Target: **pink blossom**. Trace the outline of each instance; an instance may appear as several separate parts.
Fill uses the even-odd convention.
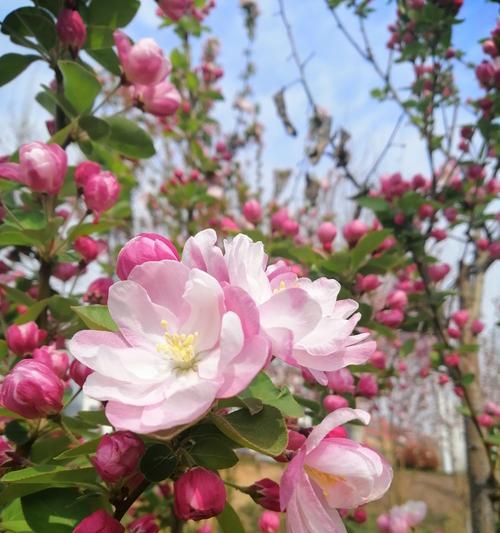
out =
[[[472,322],[471,329],[472,333],[475,335],[476,335],[482,332],[484,328],[484,324],[481,320],[477,319],[476,319]]]
[[[120,523],[119,521],[110,516],[107,512],[102,509],[99,509],[84,519],[74,528],[73,533],[125,533],[125,528]]]
[[[368,292],[372,291],[376,289],[380,286],[381,282],[380,277],[374,274],[369,274],[365,276],[358,274],[356,278],[356,287],[359,292]]]
[[[246,220],[251,223],[256,224],[261,221],[263,213],[262,208],[260,204],[257,200],[248,200],[243,206],[243,214]]]
[[[451,317],[452,319],[458,327],[462,328],[466,325],[469,320],[469,313],[466,309],[462,309],[453,313]]]
[[[7,162],[0,162],[0,177],[6,178],[23,184],[37,192],[53,195],[57,195],[62,187],[67,168],[67,156],[64,150],[58,144],[46,144],[38,142],[33,142],[21,146],[19,150],[19,164]]]
[[[445,355],[444,357],[444,361],[447,366],[451,367],[455,367],[459,366],[460,362],[460,356],[459,354],[454,352],[455,353],[450,353]]]
[[[135,520],[128,525],[128,533],[159,533],[160,529],[156,521],[155,517],[152,513],[148,513]]]
[[[56,28],[60,41],[65,45],[77,51],[82,48],[86,40],[87,34],[86,27],[81,16],[77,10],[63,8],[60,12],[57,19]]]
[[[289,219],[288,211],[286,208],[282,208],[272,214],[271,219],[271,227],[274,231],[278,231],[282,230],[283,225],[285,221]]]
[[[386,305],[391,308],[403,310],[408,303],[408,297],[405,291],[401,290],[395,290],[388,294],[386,301]]]
[[[89,285],[83,297],[84,301],[91,304],[95,304],[106,305],[107,303],[109,291],[110,288],[114,282],[111,277],[102,277],[95,280]]]
[[[172,115],[176,112],[180,105],[181,97],[176,87],[167,81],[164,81],[154,85],[136,85],[134,88],[134,96],[137,100],[139,107],[145,111],[159,117],[164,117]]]
[[[97,448],[95,456],[92,458],[92,462],[99,475],[104,481],[112,483],[116,482],[135,473],[138,468],[140,459],[144,453],[145,449],[144,443],[139,438],[129,431],[117,431],[117,432],[103,436]]]
[[[39,328],[37,324],[33,321],[32,321],[19,325],[14,324],[8,327],[6,333],[6,340],[8,348],[18,356],[22,356],[33,352],[36,348],[40,346],[47,336],[47,332]]]
[[[400,309],[394,308],[392,309],[388,309],[377,312],[375,316],[377,321],[386,326],[392,328],[397,328],[404,320],[404,313]]]
[[[379,350],[377,350],[373,352],[373,353],[370,357],[369,361],[374,367],[382,370],[386,368],[387,360],[386,362],[386,357],[385,353]]]
[[[319,241],[323,244],[327,243],[331,243],[335,238],[337,234],[337,228],[333,223],[329,222],[324,222],[320,224],[317,230],[317,234]]]
[[[330,413],[319,425],[315,427],[297,456],[289,464],[282,477],[280,497],[282,510],[286,510],[287,531],[291,533],[315,533],[322,531],[346,532],[336,508],[352,508],[380,498],[388,489],[392,479],[392,470],[382,457],[372,450],[346,438],[332,438],[327,436],[331,430],[354,419],[358,419],[367,424],[371,416],[364,411],[345,408]]]
[[[475,73],[478,80],[483,87],[488,89],[493,85],[495,77],[495,69],[494,65],[490,62],[485,60],[480,63],[475,69]]]
[[[84,199],[88,209],[93,211],[98,216],[115,205],[118,200],[120,192],[120,185],[115,175],[107,171],[103,171],[93,174],[87,177],[83,186]]]
[[[271,511],[267,510],[262,513],[259,519],[258,524],[259,531],[262,533],[277,533],[280,529],[280,515],[276,512]]]
[[[349,403],[347,399],[342,396],[329,394],[324,397],[323,401],[323,405],[326,411],[330,413],[338,409],[348,407]]]
[[[92,369],[81,363],[77,359],[71,362],[69,373],[70,373],[70,378],[82,388],[87,378],[93,371]]]
[[[89,177],[100,172],[101,172],[101,167],[98,163],[91,161],[84,161],[76,166],[74,173],[74,181],[78,188],[83,188],[85,184]]]
[[[500,418],[500,405],[498,405],[491,401],[487,401],[485,405],[485,412],[497,418]]]
[[[61,379],[66,380],[69,367],[69,358],[67,353],[57,349],[52,345],[49,346],[44,346],[37,348],[33,351],[33,359],[41,362],[45,364],[54,371],[55,374]]]
[[[219,514],[223,511],[226,501],[226,492],[224,484],[220,477],[215,473],[202,467],[196,467],[190,469],[174,482],[174,511],[177,517],[183,520],[198,520],[210,518]]]
[[[79,265],[71,263],[65,262],[61,262],[56,265],[53,270],[53,276],[60,280],[65,282],[77,275],[81,270]]]
[[[328,383],[328,387],[334,391],[341,394],[346,393],[354,393],[355,388],[354,385],[354,378],[348,368],[343,368],[336,371],[328,372],[327,375]]]
[[[207,229],[188,240],[184,249],[182,261],[190,266],[208,271],[222,283],[227,282],[246,291],[258,306],[262,328],[271,342],[273,355],[293,366],[307,368],[319,383],[327,384],[326,372],[337,370],[351,364],[365,363],[375,348],[375,342],[367,341],[368,333],[352,334],[361,314],[356,312],[358,304],[352,300],[336,300],[341,287],[337,281],[323,278],[312,281],[307,278],[300,278],[290,269],[272,266],[266,268],[267,259],[262,242],[255,243],[245,235],[238,235],[230,242],[225,242],[225,255],[215,245],[217,236],[213,230]]]
[[[128,37],[121,30],[116,30],[113,34],[123,72],[130,83],[142,85],[154,85],[162,82],[171,71],[171,66],[169,61],[164,55],[163,51],[153,39],[149,38],[145,38],[141,39],[132,45]]]
[[[141,233],[127,242],[120,251],[117,258],[116,270],[118,277],[122,280],[127,279],[134,267],[149,261],[153,261],[170,260],[179,261],[179,255],[173,243],[167,238],[155,233]]]
[[[359,380],[357,386],[357,393],[361,396],[368,398],[374,398],[378,393],[378,385],[375,377],[371,374],[367,373],[360,374]]]
[[[268,478],[264,478],[257,481],[245,490],[251,496],[254,501],[266,509],[279,512],[280,510],[279,497],[280,487],[278,483]]]
[[[357,523],[363,523],[367,521],[368,516],[366,511],[364,507],[358,507],[353,511],[352,516],[353,520]]]
[[[196,530],[196,533],[213,533],[213,529],[210,523],[205,523]]]
[[[290,218],[288,218],[288,219],[284,221],[281,228],[284,234],[291,237],[296,236],[299,232],[299,225],[297,221]]]
[[[427,270],[429,278],[434,282],[438,282],[445,278],[450,271],[450,266],[447,264],[433,264],[428,267]]]
[[[101,250],[101,247],[98,242],[89,236],[80,236],[75,239],[74,246],[75,251],[81,255],[83,260],[88,263],[96,259]]]
[[[115,283],[109,290],[108,308],[119,330],[115,332],[87,330],[78,332],[68,344],[74,357],[94,371],[86,380],[83,390],[91,397],[107,402],[106,413],[109,420],[117,429],[126,429],[140,433],[149,433],[191,423],[208,411],[215,399],[234,396],[246,387],[268,360],[268,341],[260,334],[259,313],[255,304],[244,290],[236,287],[223,287],[209,274],[171,260],[144,263],[135,267],[126,280]]]
[[[63,408],[62,400],[64,391],[63,383],[50,367],[39,361],[31,359],[25,359],[16,364],[6,376],[1,384],[0,393],[0,405],[28,419],[34,419],[56,414]]]
[[[477,416],[477,421],[480,426],[485,428],[489,428],[494,426],[494,419],[490,415],[486,413],[482,413],[481,415]]]
[[[427,510],[426,502],[410,500],[403,505],[393,507],[388,514],[380,515],[377,520],[377,527],[381,533],[410,533],[414,527],[421,523],[425,518]]]
[[[343,234],[345,239],[350,246],[354,245],[359,240],[367,233],[369,229],[367,225],[363,221],[356,219],[346,224],[343,228]]]
[[[192,0],[160,0],[159,5],[164,14],[173,20],[178,21],[181,17],[185,15],[187,11],[191,8],[192,4]]]

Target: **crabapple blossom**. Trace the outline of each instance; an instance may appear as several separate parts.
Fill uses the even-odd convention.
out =
[[[110,516],[105,510],[99,509],[84,519],[73,529],[73,533],[124,533],[125,529],[123,525],[121,525],[119,521]]]
[[[78,50],[82,48],[87,38],[87,32],[86,27],[81,16],[77,10],[64,8],[60,12],[57,19],[56,28],[60,41],[64,44],[75,50]]]
[[[280,511],[279,494],[280,488],[278,483],[268,478],[264,478],[257,481],[245,490],[251,496],[254,501],[266,509],[279,512]]]
[[[259,519],[258,524],[259,531],[262,533],[277,533],[280,528],[280,515],[276,512],[267,510],[262,513]]]
[[[159,117],[164,117],[172,115],[176,112],[180,105],[181,97],[174,85],[166,81],[152,85],[135,85],[133,93],[139,107],[145,111]]]
[[[243,206],[242,212],[247,221],[255,224],[259,222],[262,218],[263,213],[262,208],[260,204],[257,200],[248,200]]]
[[[323,400],[323,406],[327,412],[332,412],[340,408],[348,407],[349,403],[345,397],[338,395],[326,395]]]
[[[88,209],[94,212],[97,217],[104,212],[108,210],[116,204],[120,193],[120,185],[115,175],[107,171],[102,171],[88,176],[84,183],[83,188],[84,199]]]
[[[14,324],[8,327],[5,336],[8,348],[18,356],[23,356],[33,352],[36,348],[40,346],[47,336],[47,332],[39,328],[37,324],[33,321],[32,321],[19,325]]]

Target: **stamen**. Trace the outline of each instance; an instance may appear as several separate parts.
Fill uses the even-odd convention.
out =
[[[195,344],[198,336],[198,332],[189,334],[181,333],[170,333],[168,330],[168,322],[162,319],[161,324],[162,328],[166,330],[164,334],[165,342],[157,344],[156,348],[158,352],[163,354],[174,360],[178,369],[183,370],[187,370],[194,367],[196,357]]]
[[[322,490],[325,497],[329,495],[329,489],[335,485],[340,482],[345,481],[344,477],[331,474],[319,470],[315,468],[308,465],[304,465],[304,468],[307,473],[312,479]]]

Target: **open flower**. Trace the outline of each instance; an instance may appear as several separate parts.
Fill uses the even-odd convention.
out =
[[[345,533],[345,528],[336,509],[341,508],[354,508],[381,497],[389,488],[392,478],[392,469],[375,451],[349,439],[327,436],[331,430],[354,419],[358,419],[367,424],[370,418],[369,414],[362,410],[345,408],[329,414],[311,433],[296,457],[290,462],[281,479],[280,488],[281,509],[287,511],[287,533],[316,533],[320,531],[328,531],[334,533]]]
[[[140,433],[150,433],[192,423],[207,412],[216,398],[233,396],[245,388],[268,360],[268,341],[260,334],[259,315],[256,306],[244,291],[235,287],[223,287],[209,274],[172,260],[145,262],[135,267],[126,280],[115,283],[109,290],[108,305],[110,313],[119,328],[118,332],[85,330],[77,333],[68,344],[74,357],[94,371],[85,381],[84,390],[91,397],[107,402],[106,413],[109,420],[117,429],[126,429]]]
[[[307,278],[300,278],[283,263],[267,267],[267,259],[262,242],[255,243],[245,235],[237,235],[231,242],[225,241],[225,254],[216,245],[216,233],[208,228],[188,240],[184,249],[182,261],[189,266],[199,268],[208,272],[223,284],[227,282],[246,291],[257,304],[260,316],[261,325],[272,345],[272,354],[293,366],[307,368],[319,383],[327,384],[327,372],[334,371],[351,364],[360,364],[366,362],[376,347],[375,341],[366,341],[367,333],[351,335],[361,315],[356,312],[358,304],[352,300],[336,300],[341,287],[337,281],[323,278],[313,281]]]

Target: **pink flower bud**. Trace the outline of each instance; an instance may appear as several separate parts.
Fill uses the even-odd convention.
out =
[[[451,270],[449,264],[432,264],[427,269],[428,275],[431,281],[438,282],[444,279]]]
[[[0,177],[6,178],[23,184],[37,192],[57,195],[62,187],[67,168],[67,156],[65,152],[59,145],[53,144],[46,144],[38,142],[21,145],[19,152],[19,164],[7,162],[0,162]]]
[[[88,176],[83,187],[84,195],[84,199],[88,209],[93,211],[98,216],[102,213],[108,210],[115,205],[119,197],[120,191],[120,185],[117,179],[111,172],[105,171]]]
[[[113,279],[109,277],[102,277],[104,278],[99,278],[93,281],[89,286],[83,297],[84,301],[91,304],[95,304],[106,305],[108,300],[109,289],[114,283]]]
[[[375,350],[371,355],[369,360],[372,365],[376,368],[383,370],[386,368],[387,360],[386,362],[386,357],[385,353],[379,350]]]
[[[362,507],[358,507],[353,511],[352,516],[353,520],[357,523],[361,524],[367,521],[368,516],[366,510]]]
[[[76,166],[74,173],[74,180],[78,188],[83,188],[85,184],[89,177],[100,172],[101,172],[101,167],[98,163],[91,161],[85,161]]]
[[[138,102],[138,106],[145,111],[159,117],[164,117],[172,115],[176,112],[180,105],[181,97],[174,85],[166,81],[153,85],[135,85],[134,96]]]
[[[457,339],[461,338],[461,331],[455,327],[449,326],[447,329],[447,331],[448,335],[452,338]]]
[[[116,271],[118,276],[121,280],[126,280],[135,266],[151,261],[171,260],[178,261],[180,260],[177,250],[170,240],[158,234],[152,233],[142,233],[137,236],[126,243],[119,253],[117,259]]]
[[[408,297],[405,291],[401,290],[395,290],[388,294],[386,301],[386,305],[391,308],[403,310],[408,303]]]
[[[326,437],[329,438],[348,438],[348,433],[344,426],[338,426],[330,431],[327,435]]]
[[[56,26],[57,31],[60,41],[65,45],[77,51],[82,48],[86,40],[87,34],[86,27],[78,11],[70,9],[62,9],[58,16]]]
[[[475,319],[472,323],[471,328],[472,333],[475,335],[479,334],[483,331],[484,327],[484,323],[480,320],[479,319]]]
[[[92,238],[88,236],[80,236],[75,239],[74,246],[75,251],[79,253],[82,257],[85,262],[88,263],[96,259],[101,249],[98,242]]]
[[[355,388],[354,385],[354,378],[351,373],[347,368],[343,368],[335,371],[327,372],[328,386],[331,389],[335,392],[340,394],[347,393],[354,393]]]
[[[66,352],[58,350],[53,346],[43,346],[39,348],[36,348],[33,352],[33,359],[38,361],[46,365],[61,379],[66,380],[69,367],[69,358]]]
[[[39,329],[38,325],[33,321],[31,321],[21,325],[12,325],[7,328],[6,335],[6,340],[8,348],[18,356],[22,356],[33,352],[35,348],[39,347],[47,336],[47,331]]]
[[[60,412],[63,407],[62,401],[64,390],[63,382],[58,377],[47,365],[32,359],[27,359],[19,362],[14,367],[5,377],[0,387],[0,405],[28,419],[42,418]]]
[[[458,213],[457,209],[452,207],[451,207],[444,209],[444,213],[445,217],[449,222],[453,222],[456,220]]]
[[[345,239],[349,245],[354,245],[367,233],[369,229],[367,225],[363,221],[356,219],[346,224],[343,228],[343,235]]]
[[[405,221],[405,214],[400,212],[395,214],[393,219],[395,224],[399,225],[403,225]]]
[[[495,77],[495,67],[491,62],[487,61],[483,61],[476,67],[475,72],[476,76],[482,87],[487,89],[493,86],[494,81]]]
[[[388,515],[384,514],[383,514],[379,516],[378,517],[376,521],[377,527],[380,532],[381,533],[392,533],[391,522],[391,521]]]
[[[434,212],[435,211],[433,206],[429,204],[423,204],[419,206],[418,210],[418,214],[421,219],[430,218],[433,216]]]
[[[490,255],[493,259],[500,259],[500,241],[496,242],[492,242],[488,247],[488,251]]]
[[[477,421],[480,426],[485,428],[489,428],[494,426],[494,420],[491,416],[486,413],[484,413],[476,417]]]
[[[104,481],[112,483],[134,474],[137,470],[141,458],[144,453],[145,449],[144,443],[135,435],[129,431],[117,431],[115,433],[104,435],[97,448],[95,456],[92,458],[92,462],[99,475]]]
[[[248,200],[243,206],[242,212],[246,220],[251,223],[256,224],[260,222],[262,218],[263,212],[262,208],[260,204],[257,200],[253,199],[254,200]]]
[[[491,401],[487,401],[484,408],[485,412],[497,418],[500,418],[500,405],[498,405]]]
[[[262,533],[275,533],[279,532],[280,528],[280,516],[277,512],[269,511],[264,511],[260,517],[258,523],[259,531]]]
[[[317,234],[319,241],[323,244],[327,243],[331,243],[335,238],[337,234],[337,228],[333,223],[329,222],[324,222],[320,224],[317,230]]]
[[[332,412],[340,408],[348,407],[349,403],[345,397],[337,395],[331,395],[331,394],[324,397],[323,401],[323,405],[325,409],[328,413]]]
[[[280,487],[278,483],[268,478],[264,478],[258,481],[257,481],[245,490],[251,496],[254,501],[266,509],[278,512],[280,511]]]
[[[421,378],[425,378],[429,376],[430,375],[430,371],[428,367],[424,367],[426,368],[422,368],[419,372],[419,374]]]
[[[120,523],[120,522],[112,517],[102,509],[99,509],[84,519],[73,529],[73,533],[125,533],[125,528]]]
[[[222,217],[220,220],[220,227],[221,231],[226,232],[238,232],[240,229],[237,223],[230,217]]]
[[[364,373],[360,375],[359,380],[357,386],[357,392],[358,394],[367,398],[371,398],[375,397],[378,393],[378,386],[377,382],[375,378],[372,374]]]
[[[0,435],[0,475],[2,475],[6,472],[1,468],[7,463],[11,461],[15,452],[14,448],[8,440],[4,437]]]
[[[292,237],[296,236],[299,232],[299,226],[298,222],[294,220],[289,218],[289,219],[285,220],[282,225],[282,230],[285,235]]]
[[[155,520],[155,516],[151,513],[148,513],[130,523],[128,526],[128,533],[159,533],[160,529],[158,525]]]
[[[404,313],[399,309],[395,308],[393,309],[388,309],[377,312],[375,317],[378,322],[391,328],[396,328],[403,322],[404,318]]]
[[[93,371],[92,369],[81,363],[76,359],[71,362],[69,373],[71,379],[81,387],[83,387],[86,379]]]
[[[164,13],[168,17],[174,21],[178,21],[182,16],[184,16],[189,9],[192,5],[192,0],[160,0],[159,6]]]
[[[451,317],[452,319],[458,327],[462,328],[466,325],[469,320],[469,313],[467,310],[463,309],[457,311],[453,313]]]
[[[482,46],[485,54],[489,55],[494,58],[498,55],[498,50],[496,45],[494,41],[490,39],[489,39],[485,41],[484,41]]]
[[[433,237],[439,242],[446,239],[447,235],[447,234],[446,230],[438,228],[433,228],[431,232],[431,236]]]
[[[81,270],[78,264],[69,263],[63,262],[65,263],[58,263],[53,270],[53,276],[62,281],[67,281],[77,275]]]
[[[183,474],[174,482],[174,511],[177,517],[182,520],[198,520],[210,518],[219,514],[223,511],[226,500],[226,492],[224,484],[220,477],[216,473],[201,467],[194,467]]]
[[[450,379],[448,375],[444,374],[439,374],[438,380],[438,384],[442,386],[448,383]]]
[[[374,290],[378,288],[381,283],[380,279],[377,275],[373,274],[369,274],[365,276],[358,274],[356,280],[356,287],[359,292],[369,292]]]
[[[283,225],[285,221],[289,219],[288,211],[286,208],[282,208],[272,214],[271,219],[271,227],[273,231],[278,231],[282,230]]]
[[[211,525],[209,523],[205,523],[196,530],[196,533],[213,533],[213,529]]]
[[[457,353],[453,352],[453,353],[446,354],[444,357],[444,361],[447,366],[452,367],[458,367],[460,363],[460,355]]]
[[[149,38],[144,38],[132,45],[128,37],[120,30],[116,30],[113,34],[123,72],[129,82],[142,85],[154,85],[162,82],[171,71],[171,66],[169,61],[164,55],[163,51],[153,39]]]

